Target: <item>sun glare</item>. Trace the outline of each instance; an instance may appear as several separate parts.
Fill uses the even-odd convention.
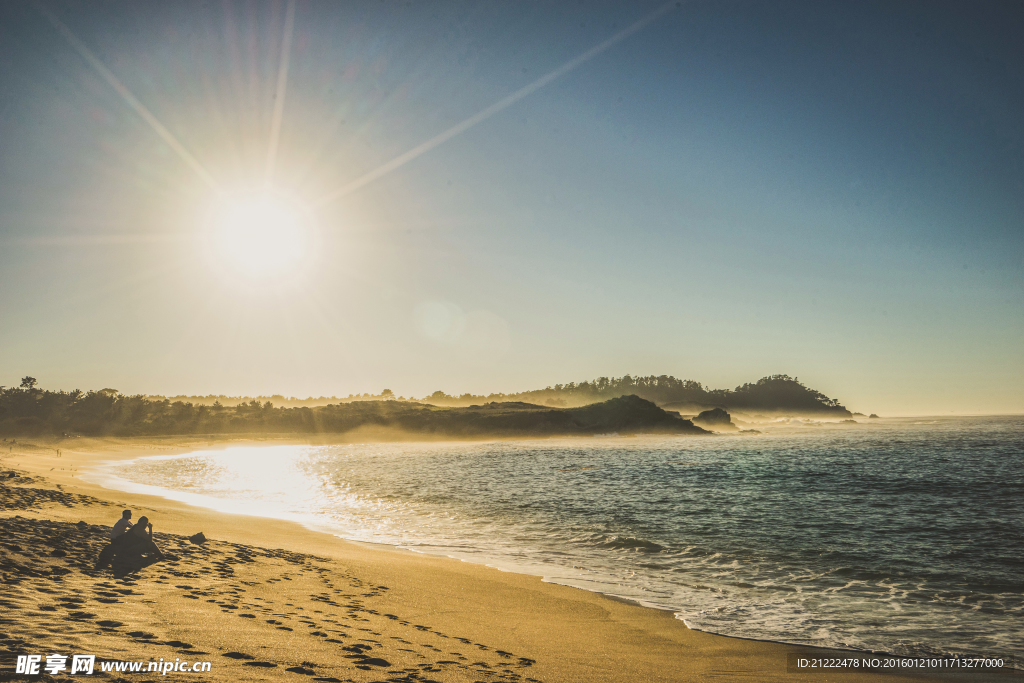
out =
[[[209,233],[210,247],[218,263],[239,275],[254,279],[274,279],[294,274],[307,260],[311,252],[312,226],[308,213],[302,205],[288,197],[268,191],[236,196],[221,202],[213,213]]]

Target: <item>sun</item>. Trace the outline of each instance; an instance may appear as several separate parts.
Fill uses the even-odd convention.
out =
[[[313,223],[308,210],[300,202],[282,193],[268,190],[260,190],[220,198],[211,214],[208,231],[209,248],[218,266],[226,268],[234,274],[255,280],[274,280],[297,274],[308,262],[312,251]]]

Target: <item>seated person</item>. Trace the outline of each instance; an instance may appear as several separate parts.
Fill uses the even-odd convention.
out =
[[[146,565],[139,563],[143,555],[155,555],[155,561],[164,559],[163,554],[152,540],[152,525],[144,515],[139,519],[138,523],[112,541],[101,551],[97,563],[97,568],[101,568],[116,561],[120,565],[139,565],[136,569]]]
[[[163,555],[154,542],[152,536],[152,529],[153,525],[149,522],[147,517],[144,516],[139,519],[139,523],[132,527],[131,530],[125,533],[126,540],[121,548],[118,548],[115,554],[120,554],[124,553],[141,555],[149,553],[156,555],[157,559],[162,559]]]
[[[110,534],[111,541],[116,539],[127,531],[132,528],[133,524],[130,521],[132,514],[132,510],[124,510],[121,519],[118,520],[113,527]]]

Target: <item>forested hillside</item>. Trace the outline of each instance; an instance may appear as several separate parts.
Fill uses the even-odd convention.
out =
[[[21,387],[0,391],[0,433],[11,436],[32,435],[142,436],[196,434],[266,433],[283,434],[350,434],[372,438],[475,438],[495,436],[553,436],[624,431],[630,433],[706,433],[688,421],[636,396],[621,397],[569,410],[518,402],[495,402],[469,407],[441,407],[409,401],[360,401],[316,407],[283,408],[255,400],[234,406],[197,406],[187,402],[155,401],[142,396],[124,396],[113,390],[58,392],[39,390],[28,380]]]
[[[628,375],[618,378],[602,377],[592,381],[554,385],[544,389],[510,394],[471,395],[451,396],[439,391],[422,400],[438,405],[466,405],[488,401],[504,401],[513,400],[567,407],[583,405],[626,395],[635,395],[665,407],[696,412],[702,409],[717,407],[771,413],[826,414],[838,417],[848,417],[852,414],[838,401],[805,386],[798,379],[783,375],[774,375],[731,389],[711,389],[694,380],[683,380],[664,375],[660,376],[634,377]]]
[[[392,422],[401,429],[407,420],[418,429],[433,429],[426,422],[433,407],[454,408],[520,402],[538,409],[575,409],[629,395],[668,409],[692,413],[712,407],[768,413],[815,414],[849,418],[850,412],[840,403],[786,375],[775,375],[728,390],[712,390],[693,380],[681,380],[668,376],[604,378],[514,394],[471,395],[451,396],[440,391],[418,400],[405,400],[386,390],[377,395],[350,396],[325,405],[308,405],[311,400],[283,399],[285,406],[270,400],[248,399],[229,405],[215,398],[212,402],[158,398],[141,395],[124,395],[112,388],[95,391],[51,391],[38,388],[35,378],[25,377],[19,387],[0,388],[0,434],[66,433],[99,434],[165,434],[264,431],[295,432],[335,431],[355,428],[351,420],[367,419],[369,424]],[[453,417],[434,417],[436,425],[457,429]],[[387,409],[367,407],[377,403],[388,405]],[[360,406],[350,410],[342,406]],[[378,413],[388,419],[374,417]]]

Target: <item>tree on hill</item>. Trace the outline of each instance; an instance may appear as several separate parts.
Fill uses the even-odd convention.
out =
[[[722,392],[722,399],[729,407],[755,409],[768,411],[777,410],[781,407],[792,410],[812,412],[835,412],[847,410],[836,399],[832,399],[817,391],[806,387],[796,378],[781,374],[763,378],[752,384],[746,383],[729,392]]]
[[[780,374],[762,378],[755,383],[748,383],[731,390],[718,390],[710,389],[693,380],[682,380],[668,375],[637,377],[626,375],[618,378],[600,377],[594,380],[549,386],[544,389],[507,394],[471,395],[451,396],[439,390],[423,398],[423,402],[447,406],[462,406],[493,401],[517,401],[561,407],[581,406],[629,395],[635,395],[663,406],[675,404],[699,409],[720,407],[774,412],[817,413],[849,417],[849,411],[837,401],[805,386],[795,378]]]

